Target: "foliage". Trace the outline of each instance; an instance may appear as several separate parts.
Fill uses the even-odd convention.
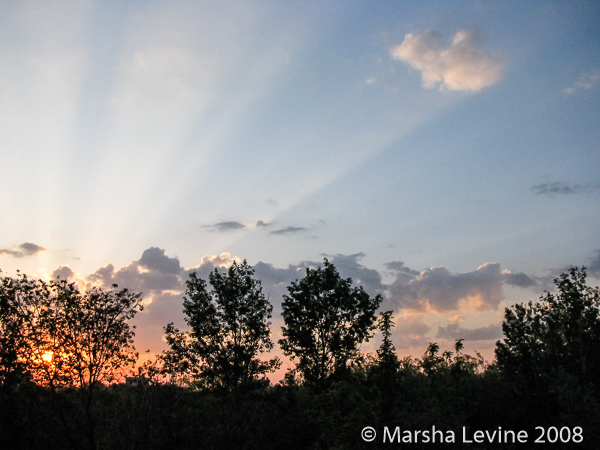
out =
[[[496,353],[498,370],[511,387],[511,395],[520,399],[512,415],[523,423],[529,423],[531,427],[545,424],[555,426],[576,424],[586,429],[586,439],[600,439],[600,431],[597,426],[597,418],[600,413],[600,298],[598,289],[586,285],[586,269],[574,267],[554,280],[557,289],[556,293],[546,292],[537,303],[518,304],[506,309],[503,327],[505,340],[497,342]]]
[[[62,423],[68,442],[72,440],[73,432],[81,431],[86,438],[89,448],[96,448],[95,427],[92,408],[94,393],[104,383],[109,383],[122,376],[125,369],[133,366],[138,357],[133,344],[134,333],[127,323],[142,307],[140,294],[135,294],[125,289],[118,291],[105,291],[99,287],[81,293],[76,285],[65,280],[52,280],[48,283],[19,274],[16,278],[2,277],[0,284],[0,373],[8,399],[12,398],[10,392],[29,380],[50,390],[56,409],[56,415]],[[78,405],[76,414],[71,414],[56,394],[58,388],[77,388]],[[78,430],[73,431],[73,425],[78,425]]]
[[[380,314],[380,317],[378,323],[378,327],[382,334],[383,340],[381,345],[377,351],[379,366],[385,371],[396,371],[400,368],[400,363],[396,354],[396,349],[392,342],[391,337],[392,336],[391,331],[394,325],[392,311],[387,311]]]
[[[174,374],[184,381],[199,386],[210,388],[229,388],[251,384],[259,380],[266,380],[266,374],[279,368],[280,362],[277,357],[266,361],[259,358],[260,354],[270,351],[273,346],[270,336],[269,322],[272,312],[272,307],[262,292],[261,282],[253,278],[254,270],[244,261],[240,264],[234,262],[224,275],[216,269],[208,275],[212,288],[209,292],[205,281],[201,279],[193,272],[189,276],[184,304],[185,321],[192,328],[187,332],[181,332],[170,323],[165,329],[167,341],[171,348],[161,356],[164,372]]]
[[[140,296],[125,289],[118,291],[106,291],[97,287],[82,293],[75,285],[64,280],[53,280],[48,283],[19,274],[15,278],[3,277],[0,284],[0,366],[6,382],[16,373],[26,374],[39,384],[52,387],[75,386],[91,388],[97,383],[108,383],[116,379],[124,368],[132,365],[138,359],[133,344],[134,333],[127,323],[142,307]]]
[[[14,279],[2,279],[0,290],[0,354],[3,378],[0,387],[0,448],[23,449],[184,449],[193,448],[220,449],[239,448],[342,449],[365,448],[360,432],[366,426],[375,427],[380,438],[384,426],[400,426],[405,430],[454,430],[459,437],[464,426],[468,430],[527,430],[531,440],[540,433],[534,427],[581,428],[587,446],[600,440],[600,398],[595,377],[598,351],[598,289],[585,285],[585,269],[573,269],[556,280],[557,294],[546,293],[539,302],[507,309],[505,327],[506,339],[498,344],[498,363],[487,366],[479,354],[472,356],[463,353],[463,339],[456,340],[453,351],[442,351],[436,343],[430,344],[421,358],[407,357],[398,362],[391,336],[393,321],[391,311],[380,314],[377,324],[384,339],[376,354],[363,354],[357,349],[342,355],[344,377],[336,377],[336,364],[318,390],[311,383],[270,386],[263,384],[261,389],[235,389],[199,390],[158,383],[134,388],[120,383],[93,389],[94,383],[79,381],[70,358],[57,355],[51,361],[39,362],[47,348],[67,352],[69,340],[48,331],[69,330],[68,320],[78,319],[80,342],[97,341],[92,323],[106,323],[99,311],[94,317],[93,310],[106,311],[102,297],[112,298],[113,307],[118,293],[96,290],[97,298],[82,292],[65,282],[43,283],[20,275]],[[222,324],[223,342],[234,342],[233,329],[241,329],[245,317],[231,311],[262,309],[248,299],[260,299],[265,311],[254,323],[264,324],[271,309],[245,263],[225,273],[211,274],[212,292],[196,276],[190,276],[185,306],[195,330],[214,330],[213,324]],[[202,359],[190,344],[185,355],[202,364],[235,355],[233,349]],[[329,290],[316,289],[322,300],[347,292],[334,282]],[[193,329],[188,333],[174,333],[186,346],[201,337]],[[443,443],[415,443],[414,448],[446,448]],[[519,448],[515,443],[490,443],[486,448]],[[257,378],[235,378],[233,370],[229,378],[218,378],[217,382],[248,380]],[[578,444],[561,442],[560,448],[585,448]],[[374,448],[387,447],[379,439],[368,445]],[[220,372],[212,367],[209,376],[232,368],[232,361]],[[213,338],[205,333],[203,342],[207,349]],[[232,309],[226,316],[221,296]],[[200,383],[191,370],[186,373],[194,383]],[[452,448],[471,448],[459,440]],[[324,285],[313,281],[303,288],[318,287]],[[124,291],[123,296],[131,300],[137,296]],[[218,313],[211,318],[204,313],[212,310]],[[375,315],[367,333],[374,331]],[[225,317],[236,317],[237,321],[225,322]],[[224,328],[235,322],[237,328]],[[246,291],[240,286],[255,286]],[[186,361],[173,359],[175,365]],[[196,377],[203,376],[199,366]],[[55,389],[71,385],[76,388]],[[324,278],[325,266],[319,273]]]
[[[359,346],[373,335],[375,312],[382,300],[381,295],[371,298],[361,287],[353,288],[351,279],[342,279],[334,266],[325,259],[323,266],[316,269],[307,269],[305,277],[299,281],[292,282],[288,289],[289,295],[284,295],[282,306],[285,325],[282,329],[283,338],[279,342],[284,354],[291,357],[297,366],[288,376],[300,375],[305,381],[318,383],[336,373],[343,373],[358,355]]]
[[[544,378],[552,378],[560,371],[575,377],[578,383],[594,383],[598,389],[600,376],[600,296],[598,288],[593,288],[586,285],[586,269],[574,267],[554,280],[558,291],[557,295],[549,292],[543,295],[538,303],[518,304],[506,309],[503,327],[505,339],[497,342],[496,354],[499,366],[506,374],[527,384],[531,387],[544,385]]]

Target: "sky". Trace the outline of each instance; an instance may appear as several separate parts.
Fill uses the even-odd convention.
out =
[[[85,286],[126,287],[143,293],[146,307],[136,318],[138,350],[156,353],[165,349],[161,328],[171,321],[184,328],[181,299],[190,270],[205,276],[212,270],[246,258],[273,304],[273,340],[280,338],[282,296],[290,282],[328,258],[345,278],[384,298],[381,310],[394,310],[394,343],[401,355],[421,356],[431,341],[449,349],[455,339],[464,338],[467,350],[478,351],[491,361],[506,306],[539,298],[556,276],[573,265],[587,267],[591,285],[600,278],[600,3],[592,1],[377,1],[15,1],[0,0],[0,267],[3,276],[14,276],[17,270],[47,280],[58,275]],[[372,352],[380,343],[373,339],[363,350]]]

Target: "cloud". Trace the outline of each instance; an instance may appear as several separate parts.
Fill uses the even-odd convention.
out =
[[[290,265],[284,269],[273,267],[271,264],[260,262],[254,265],[255,273],[256,278],[262,281],[263,291],[269,298],[274,307],[274,315],[279,314],[281,310],[280,306],[284,295],[288,294],[287,286],[289,286],[292,281],[303,278],[306,274],[306,269],[322,266],[322,261],[303,261],[298,264]],[[350,255],[345,255],[339,254],[333,255],[329,255],[330,262],[335,265],[342,278],[352,278],[355,285],[361,286],[371,295],[375,295],[384,292],[385,287],[382,283],[381,275],[375,270],[366,268],[358,262],[361,258],[365,256],[363,252]]]
[[[459,324],[455,323],[456,324],[450,324],[446,327],[440,326],[438,329],[438,338],[454,340],[459,339],[464,339],[468,341],[491,340],[496,340],[504,338],[501,325],[489,325],[474,329],[463,329]]]
[[[406,273],[410,275],[419,275],[419,272],[415,270],[409,268],[404,265],[404,262],[398,261],[393,261],[391,262],[385,263],[386,268],[390,271],[397,274],[401,272]]]
[[[62,280],[72,281],[75,276],[76,275],[74,271],[67,266],[60,266],[51,274],[51,278],[55,280],[58,278]]]
[[[242,260],[238,257],[232,257],[229,252],[225,252],[220,255],[208,255],[203,257],[198,265],[190,268],[185,271],[186,280],[189,275],[189,273],[194,272],[201,278],[207,279],[210,272],[211,272],[216,268],[227,268],[231,266],[234,261],[241,264]]]
[[[139,265],[145,268],[156,270],[162,273],[170,273],[175,274],[180,272],[183,270],[178,259],[176,258],[171,258],[167,256],[165,250],[155,247],[151,247],[143,252],[141,259],[139,261]]]
[[[182,310],[182,297],[186,288],[185,284],[190,272],[195,272],[202,278],[207,279],[210,272],[217,268],[229,267],[234,260],[240,262],[240,258],[232,257],[228,252],[220,255],[208,255],[202,258],[200,264],[187,270],[183,269],[177,257],[167,257],[165,250],[154,247],[150,247],[143,252],[139,260],[130,262],[127,266],[116,269],[113,264],[109,264],[97,270],[87,278],[88,282],[94,285],[99,285],[106,289],[112,289],[113,284],[117,284],[119,288],[127,288],[133,291],[142,293],[145,305],[144,310],[137,314],[132,323],[137,326],[136,337],[136,343],[140,343],[144,350],[149,348],[154,352],[159,352],[167,346],[162,340],[163,328],[170,322],[175,322],[176,326],[181,327],[185,326]],[[60,267],[52,275],[61,273],[61,279],[71,271],[68,267]]]
[[[442,35],[432,30],[427,31],[419,35],[407,34],[402,44],[391,47],[391,55],[393,59],[400,60],[421,72],[423,86],[432,89],[439,85],[439,90],[462,91],[479,91],[486,87],[496,84],[502,77],[504,63],[489,53],[479,54],[477,49],[481,44],[482,38],[476,29],[462,29],[455,34],[450,45],[446,43]]]
[[[526,274],[521,272],[517,273],[514,273],[508,270],[504,270],[502,273],[503,281],[507,284],[525,288],[529,287],[533,287],[538,285],[537,281],[532,278]]]
[[[392,330],[392,337],[394,345],[398,349],[406,349],[426,346],[430,341],[425,335],[429,332],[431,328],[423,322],[423,315],[419,314],[420,315],[402,315],[393,319],[394,323],[394,327]]]
[[[560,182],[554,182],[552,183],[545,183],[533,186],[530,189],[538,195],[543,195],[554,198],[558,195],[567,195],[594,192],[600,188],[600,183],[590,183],[570,185]]]
[[[477,270],[459,274],[453,274],[444,267],[435,267],[426,270],[415,276],[406,272],[399,272],[396,281],[389,286],[386,304],[396,305],[405,308],[426,311],[430,310],[438,312],[456,310],[478,311],[488,309],[496,309],[503,297],[502,287],[504,280],[500,270],[500,265],[496,263],[488,263],[480,266]]]
[[[47,250],[45,248],[35,244],[26,242],[17,247],[17,249],[0,249],[0,255],[7,255],[19,258],[27,256],[31,256],[45,251]]]
[[[281,229],[273,231],[269,234],[275,235],[294,234],[310,230],[308,228],[302,227],[288,226],[288,227]]]
[[[202,228],[210,228],[213,230],[211,231],[225,232],[242,230],[247,229],[245,225],[239,222],[233,221],[226,221],[222,222],[212,225],[207,225]]]
[[[579,80],[574,83],[571,87],[564,89],[563,93],[564,92],[568,94],[573,94],[580,90],[588,90],[593,88],[600,83],[600,69],[594,69],[587,72],[580,76]]]
[[[273,225],[273,222],[265,222],[261,220],[260,220],[258,221],[257,221],[256,225],[257,229],[259,227],[268,227]]]
[[[383,292],[384,286],[382,283],[382,278],[378,271],[373,269],[369,269],[359,263],[359,260],[366,256],[363,252],[349,255],[338,254],[333,255],[329,258],[331,263],[335,266],[340,274],[344,278],[352,278],[354,284],[361,286],[371,295],[375,295]]]
[[[181,267],[178,259],[168,257],[164,250],[155,247],[151,247],[144,251],[140,260],[131,262],[127,265],[116,270],[113,264],[109,264],[87,277],[93,284],[99,284],[105,288],[111,288],[113,284],[117,284],[120,288],[127,288],[150,296],[165,290],[179,291],[183,289],[185,272]]]

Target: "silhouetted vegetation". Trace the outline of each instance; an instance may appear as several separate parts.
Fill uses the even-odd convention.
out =
[[[283,295],[282,314],[285,324],[282,330],[283,338],[278,342],[285,355],[290,357],[296,366],[286,377],[292,382],[297,378],[302,382],[321,384],[328,378],[344,376],[353,361],[357,359],[360,344],[372,337],[376,311],[382,300],[379,295],[372,299],[361,287],[353,288],[351,279],[342,279],[334,266],[325,259],[323,266],[316,269],[307,269],[305,277],[299,281],[292,282],[288,289],[289,295]]]
[[[393,315],[388,311],[375,316],[379,301],[341,279],[332,265],[326,261],[324,267],[306,272],[305,279],[292,283],[285,301],[283,344],[296,361],[298,372],[273,387],[263,377],[277,361],[265,359],[266,367],[254,362],[260,353],[270,349],[268,321],[272,310],[247,263],[233,265],[226,273],[211,273],[211,291],[193,274],[188,282],[184,306],[191,332],[186,334],[167,326],[171,348],[147,371],[124,382],[122,370],[132,357],[131,332],[125,325],[139,307],[139,296],[125,290],[80,292],[74,285],[61,281],[45,283],[20,276],[0,280],[0,449],[337,449],[386,448],[412,440],[409,448],[595,449],[599,441],[600,298],[598,289],[587,286],[585,269],[574,268],[556,280],[557,294],[545,293],[539,301],[507,308],[503,327],[505,338],[497,343],[497,360],[489,366],[480,355],[465,355],[461,338],[451,351],[443,351],[432,342],[420,358],[398,358],[392,341]],[[527,430],[527,443],[512,442],[510,432],[505,442],[463,443],[463,426],[469,440],[478,429],[491,432]],[[362,354],[356,345],[371,336],[376,326],[382,333],[382,343],[375,354]],[[114,358],[96,359],[108,336]],[[377,439],[366,443],[360,434],[368,425],[378,433]],[[544,427],[546,444],[533,444],[542,431],[535,427]],[[454,443],[441,442],[450,430],[456,434]],[[168,373],[170,366],[180,371],[177,375]],[[70,328],[75,317],[79,330]],[[381,439],[387,426],[388,442]],[[433,430],[441,431],[432,443]],[[143,375],[156,377],[150,384]],[[54,358],[42,358],[50,350]]]
[[[171,348],[159,357],[160,373],[172,377],[189,385],[213,389],[220,388],[230,389],[266,380],[266,374],[271,373],[279,367],[280,361],[276,358],[266,361],[260,359],[259,355],[272,350],[273,344],[270,338],[269,320],[273,309],[262,292],[261,282],[253,278],[254,271],[244,260],[241,264],[233,263],[225,275],[216,269],[208,275],[212,290],[208,291],[204,280],[191,273],[187,282],[186,296],[183,300],[185,320],[190,328],[190,332],[182,332],[175,328],[171,322],[165,329],[166,339]]]

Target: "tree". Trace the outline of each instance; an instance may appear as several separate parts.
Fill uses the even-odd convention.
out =
[[[586,285],[586,268],[572,267],[567,273],[563,273],[554,281],[558,291],[556,295],[547,291],[537,303],[518,304],[506,309],[503,328],[505,339],[497,342],[496,355],[500,368],[507,374],[532,385],[543,383],[543,378],[551,377],[561,371],[574,377],[580,383],[592,383],[599,387],[600,371],[600,297],[598,287],[593,288]]]
[[[19,274],[15,278],[3,277],[0,283],[0,366],[4,383],[15,381],[15,375],[33,380],[36,384],[48,387],[54,393],[59,387],[77,387],[82,401],[86,431],[91,449],[95,448],[94,423],[91,412],[93,394],[98,383],[110,382],[123,375],[123,370],[133,365],[137,359],[133,342],[134,333],[127,323],[142,307],[140,294],[133,293],[126,289],[118,291],[105,291],[99,287],[81,293],[76,285],[65,280],[52,280],[48,283]],[[61,415],[61,420],[66,424],[66,419]]]
[[[112,381],[120,375],[121,369],[133,364],[137,358],[133,344],[134,333],[127,323],[142,307],[140,294],[135,294],[126,289],[118,291],[106,291],[98,287],[81,293],[74,283],[69,283],[65,280],[53,280],[48,283],[19,274],[16,278],[4,277],[0,285],[0,316],[2,368],[6,372],[10,371],[10,364],[26,372],[36,383],[54,388],[64,386],[73,386],[92,389],[94,384]]]
[[[229,389],[266,379],[266,374],[273,372],[281,365],[279,359],[261,360],[258,355],[270,351],[273,346],[270,336],[269,322],[272,312],[272,307],[262,292],[261,282],[253,278],[254,271],[245,260],[240,264],[234,262],[224,274],[217,269],[209,274],[209,282],[213,289],[207,290],[206,281],[197,277],[195,272],[190,273],[183,305],[186,323],[191,327],[189,332],[181,332],[170,323],[165,329],[167,341],[171,348],[162,354],[163,373],[177,376],[190,383],[209,388],[225,388]]]
[[[521,399],[518,403],[519,410],[512,413],[523,423],[529,422],[531,427],[547,424],[557,426],[561,423],[576,424],[586,430],[586,438],[593,442],[600,439],[597,418],[600,413],[600,297],[598,287],[593,288],[586,285],[586,269],[574,267],[554,280],[557,289],[556,293],[546,292],[537,303],[518,304],[506,309],[503,327],[505,338],[496,344],[496,354],[498,369],[513,391],[513,397]]]
[[[382,334],[383,340],[381,345],[377,351],[379,367],[384,371],[393,372],[398,370],[400,366],[400,362],[396,353],[396,349],[391,340],[391,330],[394,326],[392,311],[388,311],[381,313],[378,323],[378,327]]]
[[[316,269],[307,269],[305,277],[299,281],[292,282],[288,289],[289,295],[284,295],[282,306],[285,325],[282,329],[283,338],[279,343],[285,355],[290,356],[297,366],[288,376],[300,375],[305,381],[318,383],[335,373],[343,373],[352,360],[357,356],[360,345],[372,337],[376,319],[375,313],[382,300],[381,296],[370,297],[362,287],[352,287],[352,279],[342,279],[334,265],[325,258],[323,266]]]

